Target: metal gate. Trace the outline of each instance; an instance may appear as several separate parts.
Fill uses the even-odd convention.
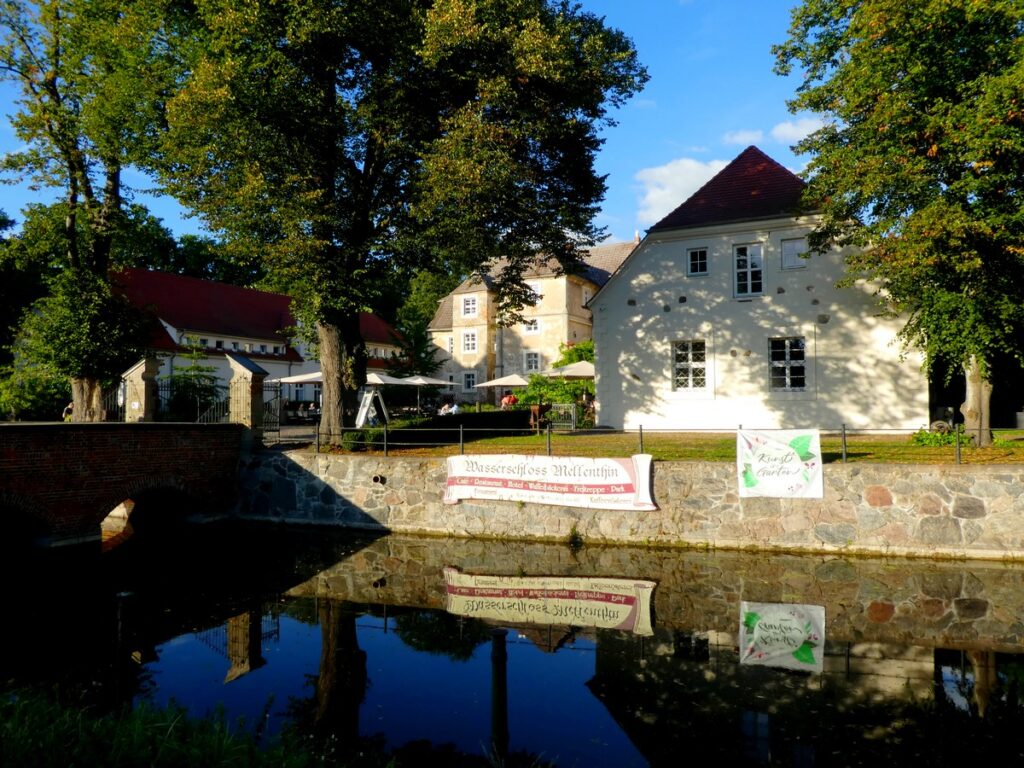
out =
[[[552,404],[550,410],[546,415],[553,429],[571,430],[575,430],[577,426],[577,408],[575,404],[570,403],[568,404]]]
[[[115,386],[104,393],[102,398],[103,420],[110,422],[123,422],[125,419],[125,405],[127,384],[124,380],[120,380]]]
[[[267,442],[280,440],[280,435],[282,411],[281,384],[277,382],[265,382],[263,386],[263,427],[264,439]]]

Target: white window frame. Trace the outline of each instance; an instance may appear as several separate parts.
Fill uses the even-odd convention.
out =
[[[700,247],[698,248],[688,248],[686,252],[686,268],[688,276],[706,276],[709,274],[708,251],[707,247]],[[699,254],[704,254],[699,260],[703,261],[703,269],[694,269],[694,265],[695,257]]]
[[[671,342],[671,352],[672,358],[671,371],[672,375],[671,382],[672,390],[678,392],[706,392],[708,388],[708,378],[710,371],[709,358],[710,344],[705,338],[691,338],[689,339],[677,339]]]
[[[764,292],[764,269],[763,246],[759,243],[734,244],[733,256],[734,296],[742,299],[762,296]],[[742,259],[744,266],[739,266]],[[753,289],[756,284],[757,290]]]
[[[533,294],[534,301],[538,303],[542,300],[544,295],[541,289],[542,287],[542,283],[537,281],[527,281],[526,284],[529,287]]]
[[[540,352],[536,351],[524,351],[523,356],[523,366],[524,372],[528,374],[536,372],[539,373],[542,368],[542,356]],[[531,367],[531,361],[535,361],[535,367]]]
[[[784,270],[807,268],[808,260],[800,255],[807,254],[809,250],[806,236],[801,238],[783,239],[781,242],[781,265]]]
[[[524,334],[532,335],[540,333],[540,324],[539,319],[535,318],[524,320],[522,325]]]
[[[476,353],[478,348],[477,339],[477,333],[474,331],[470,331],[462,333],[462,353]]]
[[[476,296],[463,296],[461,304],[461,317],[476,317],[478,312],[478,304]]]
[[[448,337],[447,351],[450,356],[454,355],[455,345],[455,339],[454,334]]]
[[[463,371],[462,376],[462,392],[474,392],[477,378],[477,373],[474,369],[469,371]]]
[[[807,392],[810,384],[810,369],[806,336],[778,336],[768,338],[768,381],[769,391],[773,393]],[[799,378],[803,381],[799,384],[792,383]],[[799,374],[795,373],[799,369]]]

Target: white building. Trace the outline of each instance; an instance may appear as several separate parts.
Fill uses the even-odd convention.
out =
[[[794,215],[805,185],[799,178],[754,147],[748,148],[681,206],[657,223],[590,303],[595,321],[597,424],[617,428],[685,429],[806,428],[916,429],[929,423],[928,385],[917,354],[903,360],[896,336],[903,322],[885,316],[870,287],[836,288],[845,270],[842,250],[807,255],[807,236],[818,222],[815,214]]]
[[[476,383],[517,373],[527,377],[551,366],[561,354],[560,347],[592,339],[592,312],[586,305],[635,246],[636,242],[605,243],[590,249],[585,257],[583,271],[573,275],[559,274],[554,262],[540,261],[525,272],[526,281],[535,294],[536,304],[522,308],[523,322],[509,326],[498,324],[498,297],[493,285],[496,274],[500,274],[501,264],[492,274],[473,274],[441,301],[429,328],[430,338],[439,351],[436,358],[440,363],[437,375],[451,382],[458,400],[473,401],[501,397],[500,391],[475,389]]]

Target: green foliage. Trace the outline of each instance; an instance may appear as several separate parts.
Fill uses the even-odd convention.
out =
[[[595,393],[595,384],[593,379],[569,379],[531,375],[527,389],[519,399],[521,404],[552,403],[576,403],[581,404],[586,400],[593,400]],[[558,367],[575,362],[583,361],[594,362],[594,344],[592,339],[575,344],[560,344],[560,357],[551,366]]]
[[[122,297],[113,293],[105,280],[89,272],[68,270],[60,274],[52,283],[52,293],[36,302],[24,320],[21,334],[16,344],[16,356],[25,363],[39,365],[56,375],[64,377],[112,381],[139,358],[148,341],[151,320],[133,307]]]
[[[331,394],[344,387],[350,397],[365,375],[365,349],[353,318],[392,299],[395,277],[421,267],[439,274],[465,274],[498,257],[510,260],[501,292],[512,304],[524,296],[523,271],[540,249],[571,268],[578,265],[582,249],[600,234],[591,221],[606,187],[593,166],[601,127],[609,125],[608,107],[621,105],[647,78],[628,39],[579,7],[552,1],[361,0],[341,5],[323,0],[254,4],[245,0],[196,5],[195,23],[171,39],[181,63],[180,88],[167,99],[160,156],[151,161],[170,191],[219,232],[261,254],[272,281],[297,297],[296,310],[305,325],[321,333],[326,429],[340,429],[343,398]],[[409,309],[409,315],[426,316],[428,309]]]
[[[560,355],[557,361],[552,364],[552,367],[559,367],[582,361],[590,362],[594,362],[595,357],[594,342],[591,338],[574,344],[561,344],[559,349]]]
[[[71,395],[67,378],[55,375],[43,366],[19,364],[0,369],[0,417],[12,420],[39,421],[58,421],[63,408],[69,401]]]
[[[166,418],[172,420],[195,421],[222,398],[215,366],[203,365],[204,351],[194,336],[187,340],[187,365],[173,370],[164,380],[168,382],[170,390],[167,406]]]
[[[933,447],[946,446],[953,446],[958,442],[962,445],[968,445],[972,439],[964,435],[964,424],[957,424],[955,430],[945,431],[936,431],[924,429],[920,429],[911,435],[911,444],[918,446],[929,446]]]
[[[788,41],[775,49],[778,72],[802,71],[804,79],[790,105],[794,111],[809,110],[825,117],[826,125],[798,144],[799,151],[808,152],[809,206],[821,208],[824,219],[811,245],[833,242],[868,246],[849,257],[849,281],[871,279],[892,308],[907,318],[901,338],[924,351],[929,366],[945,358],[961,367],[973,358],[979,362],[984,376],[994,356],[1005,351],[1024,359],[1024,213],[1024,135],[1021,106],[1024,95],[1024,6],[1016,0],[929,0],[909,4],[898,0],[804,0],[793,12]]]

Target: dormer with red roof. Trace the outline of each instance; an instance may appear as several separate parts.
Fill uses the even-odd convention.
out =
[[[803,198],[806,186],[800,178],[755,147],[750,146],[698,190],[655,224],[593,300],[598,424],[618,428],[704,429],[842,427],[913,430],[929,421],[927,383],[915,354],[901,360],[896,336],[903,322],[883,315],[870,287],[836,287],[845,272],[845,251],[836,248],[810,254],[807,239],[820,220]]]

